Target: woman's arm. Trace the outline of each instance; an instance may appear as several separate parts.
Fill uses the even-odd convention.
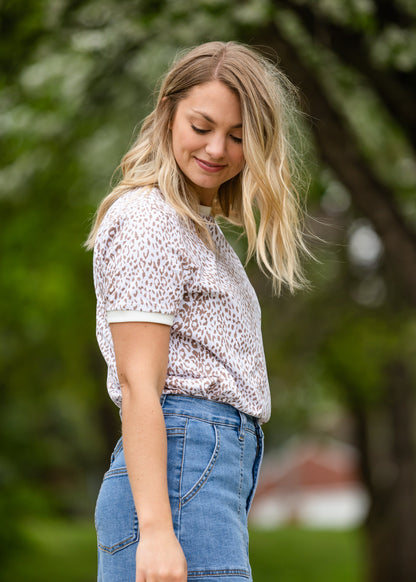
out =
[[[186,582],[186,560],[174,532],[168,494],[167,479],[167,448],[165,424],[160,402],[160,398],[165,382],[168,358],[170,327],[162,324],[138,322],[111,323],[118,373],[122,391],[122,427],[124,455],[140,526],[140,541],[136,557],[136,582]]]

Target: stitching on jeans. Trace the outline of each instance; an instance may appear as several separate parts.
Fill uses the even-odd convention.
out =
[[[115,447],[113,453],[114,458],[116,457],[122,448],[123,447],[123,443],[122,438],[120,438]]]
[[[186,432],[188,421],[186,418],[184,423],[180,418],[182,425],[176,426],[166,427],[166,433],[167,439],[174,438],[176,441],[179,436],[181,445],[181,450],[179,454],[180,459],[179,466],[179,475],[178,484],[175,483],[174,490],[177,495],[174,495],[175,503],[175,510],[177,501],[177,516],[174,522],[175,531],[179,531],[181,518],[180,503],[180,497],[181,483],[183,470],[184,456],[186,436]],[[169,495],[171,495],[171,491],[169,489]],[[174,517],[173,512],[172,513],[172,517]],[[168,454],[168,460],[169,458],[169,452]],[[172,499],[170,499],[170,500],[172,504]]]
[[[215,444],[213,453],[209,462],[206,468],[197,482],[184,496],[180,498],[180,506],[182,507],[192,499],[201,489],[206,482],[208,478],[212,471],[217,459],[219,453],[220,445],[220,434],[216,425],[213,423],[213,427],[215,435]]]
[[[133,533],[129,536],[125,538],[125,539],[110,546],[106,546],[98,541],[98,548],[103,552],[112,555],[138,541],[139,537],[138,533],[139,531],[137,514],[135,510],[134,514],[134,518]]]
[[[137,538],[135,533],[134,536],[131,536],[113,546],[104,546],[103,544],[99,543],[98,544],[99,549],[105,553],[112,555],[125,548],[132,544],[137,542]]]
[[[176,436],[176,435],[180,436],[185,435],[185,427],[167,427],[166,430],[167,436]]]
[[[178,501],[179,499],[178,508],[178,518],[177,531],[180,532],[181,530],[181,525],[182,511],[181,513],[182,505],[181,495],[182,485],[182,479],[184,471],[184,464],[186,448],[186,444],[187,438],[186,439],[188,429],[189,419],[186,419],[184,430],[183,444],[182,451],[182,455],[180,471],[178,490]]]
[[[104,480],[111,477],[127,475],[127,468],[125,467],[119,467],[121,468],[111,469],[104,474],[103,480]]]
[[[244,458],[245,442],[245,438],[241,439],[239,436],[240,450],[240,480],[239,484],[238,501],[238,516],[240,516],[241,508],[242,504],[241,499],[242,486],[244,474]],[[241,525],[241,520],[239,520],[239,521]]]
[[[248,516],[257,487],[261,463],[263,455],[264,447],[264,439],[263,434],[260,428],[257,434],[257,448],[256,455],[253,467],[253,485],[249,495],[246,502],[246,515]]]
[[[232,423],[224,421],[214,420],[210,420],[189,414],[181,412],[180,413],[176,412],[168,412],[164,410],[163,412],[165,416],[175,416],[198,420],[199,421],[204,422],[215,425],[219,425],[230,428],[240,428],[241,422]],[[256,432],[247,422],[245,429],[253,434],[256,434]]]
[[[218,570],[196,570],[188,571],[188,578],[193,577],[202,577],[223,576],[234,576],[236,575],[248,578],[250,578],[250,574],[247,570],[237,569],[222,569]]]

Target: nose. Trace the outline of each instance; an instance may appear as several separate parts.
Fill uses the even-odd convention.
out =
[[[226,138],[218,133],[214,133],[209,136],[205,149],[207,153],[211,159],[219,160],[225,156],[226,148]]]

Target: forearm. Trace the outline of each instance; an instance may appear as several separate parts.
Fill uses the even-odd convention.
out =
[[[139,522],[140,536],[136,558],[136,582],[144,582],[148,580],[171,582],[186,582],[186,560],[173,528],[167,481],[167,444],[165,424],[160,399],[167,373],[170,333],[170,328],[162,324],[138,322],[112,323],[111,326],[122,394],[122,421],[123,445],[127,469]]]
[[[127,469],[139,520],[141,534],[154,529],[162,530],[173,528],[168,494],[167,479],[167,449],[165,425],[158,392],[142,386],[141,388],[128,387],[123,389],[122,419],[123,445]]]

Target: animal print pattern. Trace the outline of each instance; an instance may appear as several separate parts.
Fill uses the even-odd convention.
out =
[[[263,423],[270,418],[270,395],[261,334],[261,314],[257,298],[240,261],[212,216],[204,216],[217,252],[212,251],[201,241],[193,225],[181,219],[157,189],[131,191],[120,198],[109,209],[100,227],[94,251],[94,278],[97,300],[97,339],[108,368],[107,388],[111,399],[121,407],[121,391],[117,374],[114,350],[108,319],[108,312],[126,312],[125,320],[129,322],[129,312],[142,312],[173,315],[170,338],[169,360],[164,393],[188,395],[230,404],[245,413],[256,417]]]

